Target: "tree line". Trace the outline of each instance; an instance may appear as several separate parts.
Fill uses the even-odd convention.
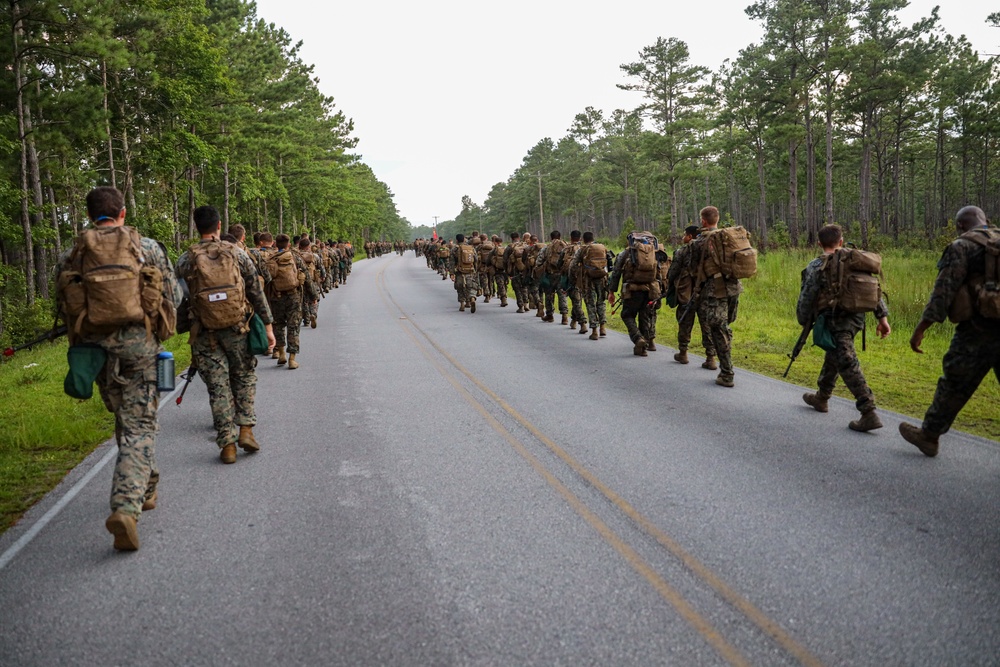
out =
[[[640,50],[636,61],[620,65],[625,81],[618,87],[636,93],[636,107],[605,112],[590,106],[575,116],[562,139],[544,138],[532,147],[512,175],[495,185],[481,205],[464,196],[460,215],[438,229],[439,233],[470,230],[547,232],[554,227],[590,229],[612,239],[636,226],[676,240],[686,225],[696,223],[701,206],[718,205],[732,220],[751,229],[761,246],[814,244],[820,225],[837,221],[852,230],[858,243],[927,245],[939,242],[957,208],[975,203],[995,217],[1000,209],[1000,119],[995,112],[1000,96],[996,57],[979,55],[966,38],[944,33],[936,11],[909,26],[898,17],[908,0],[759,0],[746,8],[746,13],[761,24],[764,36],[714,71],[691,62],[687,43],[675,38],[661,38]],[[998,28],[1000,12],[982,19]]]
[[[351,150],[357,145],[352,123],[320,89],[312,67],[300,58],[300,47],[286,31],[257,17],[255,3],[249,0],[10,0],[1,7],[7,36],[0,47],[3,69],[0,91],[0,156],[6,177],[0,178],[0,338],[11,340],[28,335],[50,312],[51,266],[86,219],[83,197],[94,185],[113,185],[125,194],[129,222],[176,253],[195,236],[193,210],[208,202],[221,210],[224,228],[238,222],[251,231],[304,232],[354,241],[405,238],[410,225],[398,214],[391,192]]]

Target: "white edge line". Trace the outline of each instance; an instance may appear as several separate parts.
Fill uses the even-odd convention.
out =
[[[117,456],[118,447],[111,447],[107,453],[79,480],[29,529],[2,554],[0,554],[0,571],[24,548],[28,545],[47,524],[58,514],[107,463]],[[174,390],[159,400],[158,411],[162,406],[170,401],[183,385],[178,382]]]

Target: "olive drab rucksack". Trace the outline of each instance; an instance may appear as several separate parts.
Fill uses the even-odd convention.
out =
[[[244,284],[238,261],[239,248],[230,242],[214,240],[198,243],[190,248],[190,264],[185,278],[189,287],[192,317],[200,323],[203,329],[214,330],[229,328],[244,323],[248,311]]]
[[[493,243],[488,239],[478,244],[477,249],[479,256],[480,271],[485,271],[490,265],[489,258],[494,248]]]
[[[984,249],[985,272],[981,275],[970,275],[957,292],[948,314],[950,320],[956,323],[971,320],[975,314],[988,319],[1000,319],[1000,229],[991,227],[971,230],[960,237],[981,245]]]
[[[649,284],[657,281],[658,275],[658,266],[656,258],[656,251],[660,248],[655,236],[647,232],[634,231],[627,236],[628,244],[629,262],[626,266],[626,281],[635,284]]]
[[[608,253],[606,247],[602,244],[595,242],[585,246],[583,258],[582,256],[584,273],[591,279],[600,279],[608,276],[607,257]]]
[[[272,278],[271,285],[276,292],[286,292],[298,289],[305,281],[305,274],[298,270],[294,255],[291,250],[285,249],[270,254],[267,258],[266,263]]]
[[[526,247],[523,242],[518,241],[510,246],[511,250],[511,265],[509,268],[509,273],[523,272],[527,269],[524,256]]]
[[[141,237],[135,228],[124,226],[110,227],[97,227],[85,230],[76,238],[64,268],[57,277],[57,300],[60,315],[66,324],[71,342],[75,342],[83,334],[108,334],[127,324],[144,324],[149,337],[155,331],[162,341],[173,335],[175,317],[172,309],[162,298],[163,276],[159,268],[146,265],[141,246]]]
[[[506,248],[502,245],[497,245],[494,249],[491,258],[492,265],[495,270],[501,272],[505,272],[504,257]]]
[[[702,253],[700,270],[705,278],[749,278],[757,273],[757,250],[752,247],[748,231],[740,226],[701,231],[701,236],[708,237],[704,252]]]
[[[880,283],[882,259],[877,253],[850,248],[841,248],[824,256],[820,271],[824,277],[823,286],[817,299],[816,308],[817,312],[833,309],[848,313],[861,313],[874,312],[877,308],[882,296]]]
[[[475,272],[475,268],[476,248],[468,243],[463,243],[458,246],[457,262],[456,271],[463,274],[471,274]]]
[[[445,259],[450,257],[450,251],[447,245],[441,244],[437,252],[437,257],[440,259]]]
[[[300,254],[306,267],[307,272],[311,281],[315,283],[319,281],[318,269],[316,265],[316,259],[314,254],[308,250],[304,252],[300,252]]]
[[[563,252],[568,244],[559,237],[550,243],[546,261],[546,271],[553,274],[558,274],[562,272],[562,266]]]

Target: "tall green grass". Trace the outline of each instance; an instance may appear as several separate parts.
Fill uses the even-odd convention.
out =
[[[949,323],[933,326],[925,336],[922,356],[909,348],[909,339],[921,315],[936,276],[936,255],[923,250],[888,250],[883,255],[884,285],[892,334],[883,341],[874,334],[874,318],[868,316],[868,351],[861,351],[861,335],[855,340],[862,368],[880,407],[907,415],[918,423],[932,400],[943,358],[955,328]],[[770,251],[760,256],[757,276],[743,281],[745,290],[740,299],[738,319],[733,325],[733,358],[736,366],[780,379],[788,365],[790,353],[801,332],[794,315],[801,282],[801,271],[818,253],[801,250]],[[991,373],[954,423],[954,428],[1000,441],[1000,386]],[[823,352],[810,342],[792,366],[787,381],[807,387],[814,387],[823,361]],[[658,318],[657,342],[676,347],[677,331],[675,311],[663,307]],[[695,326],[691,351],[700,352],[700,330]],[[853,399],[843,384],[838,384],[837,395]],[[614,317],[611,325],[617,330],[626,330],[619,317]]]
[[[52,488],[99,444],[114,436],[114,418],[106,410],[95,387],[94,397],[84,401],[72,399],[63,393],[63,381],[67,368],[66,357],[67,345],[64,339],[53,343],[46,343],[18,353],[12,358],[0,364],[0,451],[0,533],[10,526],[35,502]],[[183,369],[191,362],[187,334],[171,338],[164,346],[175,354],[177,369]]]

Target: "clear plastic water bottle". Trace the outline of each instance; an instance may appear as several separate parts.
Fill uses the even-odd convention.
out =
[[[157,388],[159,392],[166,392],[174,390],[175,386],[175,361],[172,353],[168,351],[158,353],[156,366],[157,374]]]

